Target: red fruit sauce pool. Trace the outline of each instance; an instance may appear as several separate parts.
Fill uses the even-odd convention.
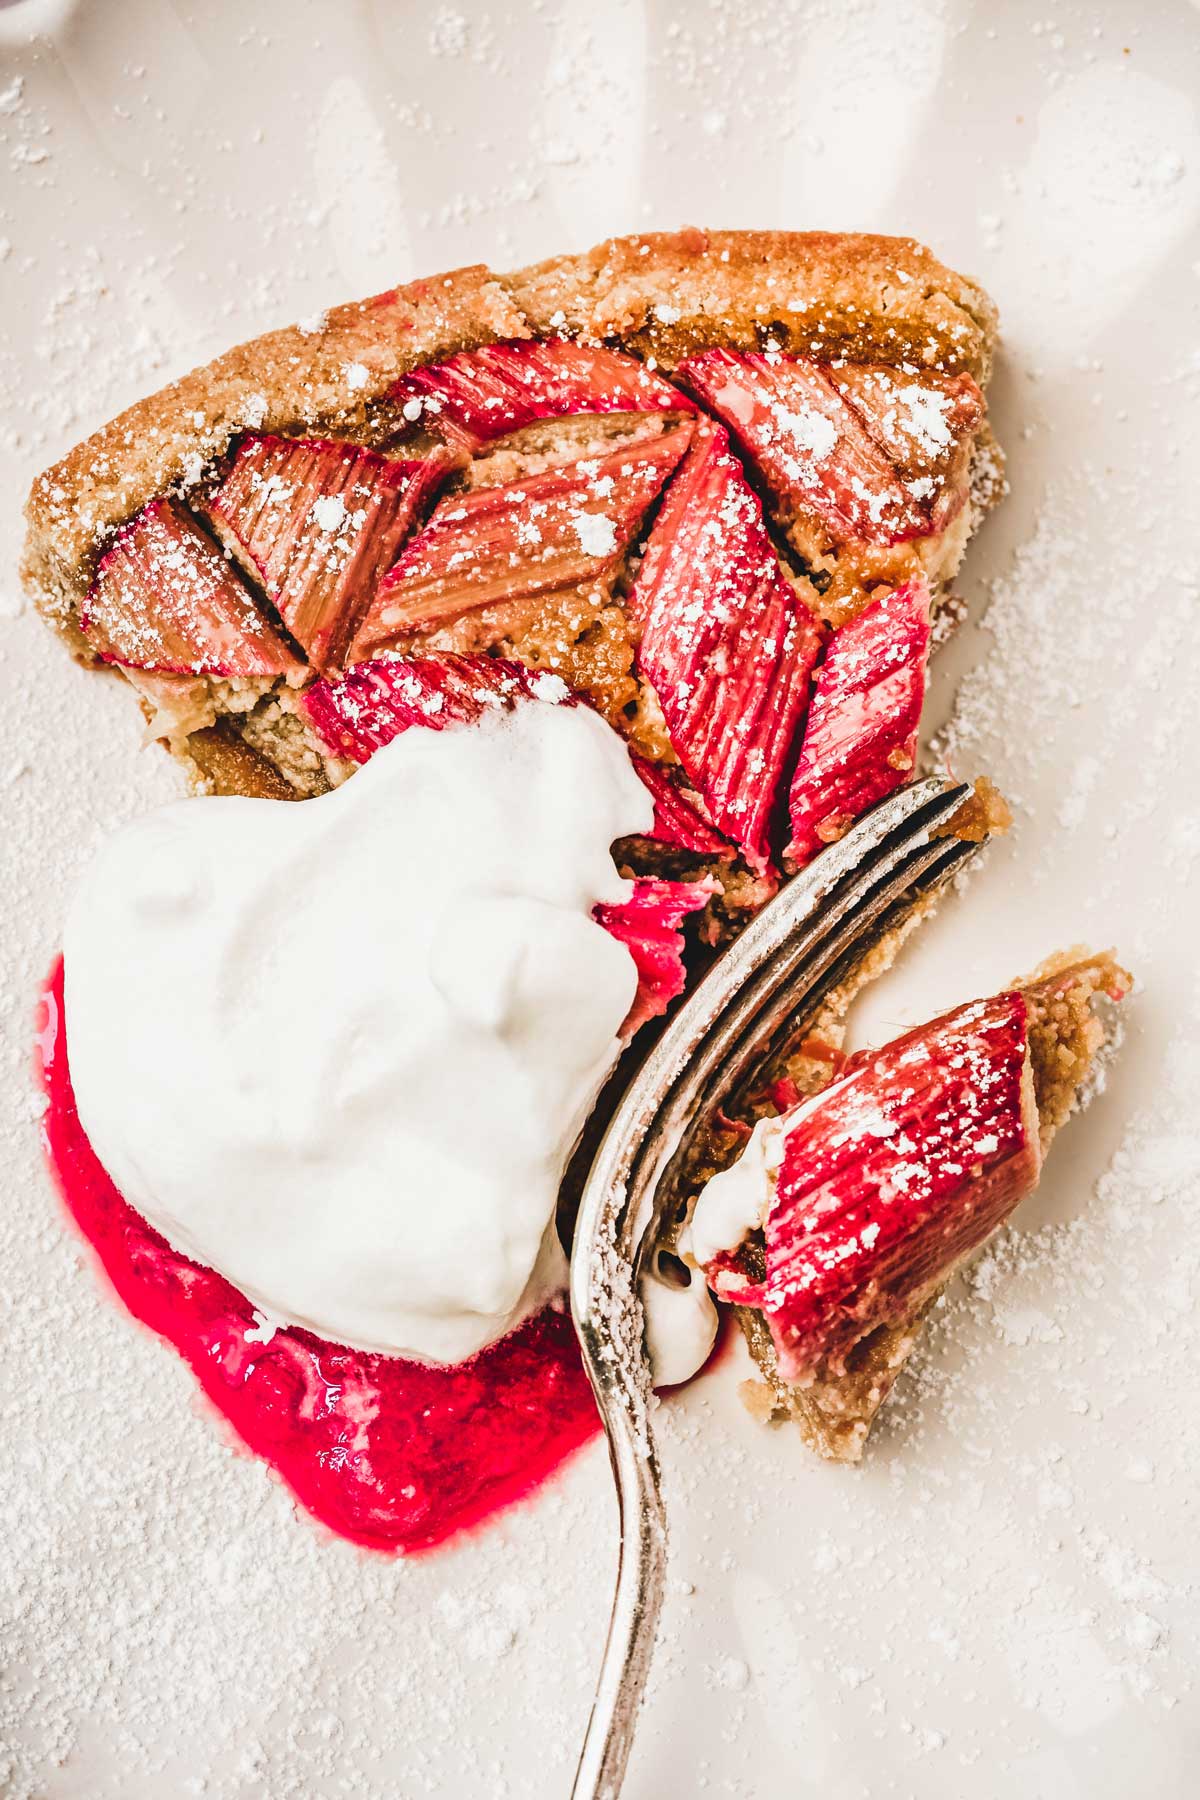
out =
[[[78,1119],[67,1060],[61,959],[46,984],[38,1017],[37,1054],[48,1103],[42,1126],[45,1150],[65,1203],[129,1311],[171,1343],[189,1364],[207,1395],[248,1446],[274,1468],[305,1507],[335,1533],[374,1549],[412,1553],[436,1546],[530,1493],[600,1427],[568,1314],[548,1308],[468,1363],[442,1369],[348,1349],[299,1329],[282,1329],[263,1344],[250,1302],[225,1279],[177,1254],[120,1196],[98,1161]]]

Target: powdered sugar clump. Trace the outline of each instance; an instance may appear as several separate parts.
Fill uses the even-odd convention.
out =
[[[601,558],[614,554],[617,548],[618,540],[615,523],[605,515],[582,512],[574,517],[573,526],[581,548],[585,555]]]
[[[344,500],[338,495],[322,495],[313,503],[312,516],[321,530],[330,533],[337,532],[344,522],[346,517],[346,508]]]

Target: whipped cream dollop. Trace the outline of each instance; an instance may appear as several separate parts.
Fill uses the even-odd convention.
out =
[[[669,1257],[656,1250],[643,1269],[639,1289],[644,1321],[645,1344],[651,1372],[652,1385],[656,1388],[673,1386],[691,1379],[708,1360],[718,1329],[718,1316],[702,1270],[678,1257]]]
[[[564,1163],[621,1047],[617,1035],[637,988],[631,954],[591,917],[593,905],[629,894],[610,857],[613,840],[652,827],[652,804],[618,735],[588,708],[526,703],[469,728],[405,732],[335,792],[300,804],[233,798],[188,799],[124,827],[101,849],[72,902],[64,939],[66,1033],[79,1116],[100,1160],[124,1197],[180,1251],[226,1276],[268,1317],[359,1348],[444,1363],[462,1361],[497,1339],[562,1286],[566,1270],[553,1219]]]
[[[768,1214],[792,1116],[759,1119],[736,1163],[709,1178],[701,1190],[688,1221],[680,1233],[675,1255],[657,1253],[648,1260],[640,1285],[648,1351],[655,1386],[673,1385],[691,1378],[708,1359],[718,1326],[717,1312],[704,1270],[718,1254],[735,1251]]]
[[[753,1231],[763,1224],[771,1203],[787,1137],[796,1119],[796,1110],[789,1114],[758,1119],[736,1163],[710,1177],[698,1196],[692,1215],[681,1237],[681,1248],[696,1265],[706,1266],[720,1254],[735,1251]]]

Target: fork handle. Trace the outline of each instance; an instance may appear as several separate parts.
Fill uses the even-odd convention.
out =
[[[654,1647],[665,1584],[667,1536],[656,1455],[651,1441],[639,1455],[633,1435],[608,1433],[608,1447],[617,1491],[620,1531],[616,1585],[608,1639],[572,1791],[573,1800],[616,1800],[623,1782]],[[594,1386],[597,1379],[585,1341],[584,1356]]]
[[[651,1659],[665,1582],[666,1525],[650,1416],[651,1397],[637,1278],[640,1248],[654,1236],[662,1215],[662,1195],[682,1161],[689,1133],[713,1096],[728,1089],[769,1040],[802,1008],[814,1009],[855,947],[879,938],[904,896],[938,887],[978,846],[938,837],[971,790],[929,777],[878,804],[840,841],[787,884],[714,967],[670,1020],[625,1092],[600,1143],[582,1191],[571,1257],[571,1305],[587,1371],[605,1427],[617,1491],[621,1533],[616,1589],[602,1664],[571,1800],[616,1800],[621,1788]]]

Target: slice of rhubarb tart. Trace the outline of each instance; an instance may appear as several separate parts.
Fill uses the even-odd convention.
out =
[[[131,684],[154,738],[179,757],[202,792],[290,802],[331,795],[403,734],[467,730],[542,703],[587,709],[620,737],[645,796],[641,829],[612,846],[626,897],[599,901],[592,916],[630,951],[637,982],[620,1034],[625,1041],[669,1007],[696,970],[796,871],[913,773],[930,650],[957,610],[951,586],[969,536],[1004,486],[985,401],[997,320],[987,295],[910,239],[831,233],[686,231],[624,238],[508,274],[477,266],[411,283],[238,347],[131,408],[38,477],[28,502],[24,579],[47,620],[81,662]],[[814,1406],[790,1347],[774,1364],[775,1287],[743,1257],[711,1275],[753,1324],[774,1408]],[[912,1329],[922,1301],[910,1284],[901,1303],[805,1371],[859,1420],[862,1359]],[[983,788],[974,831],[1002,822],[1002,804]]]

